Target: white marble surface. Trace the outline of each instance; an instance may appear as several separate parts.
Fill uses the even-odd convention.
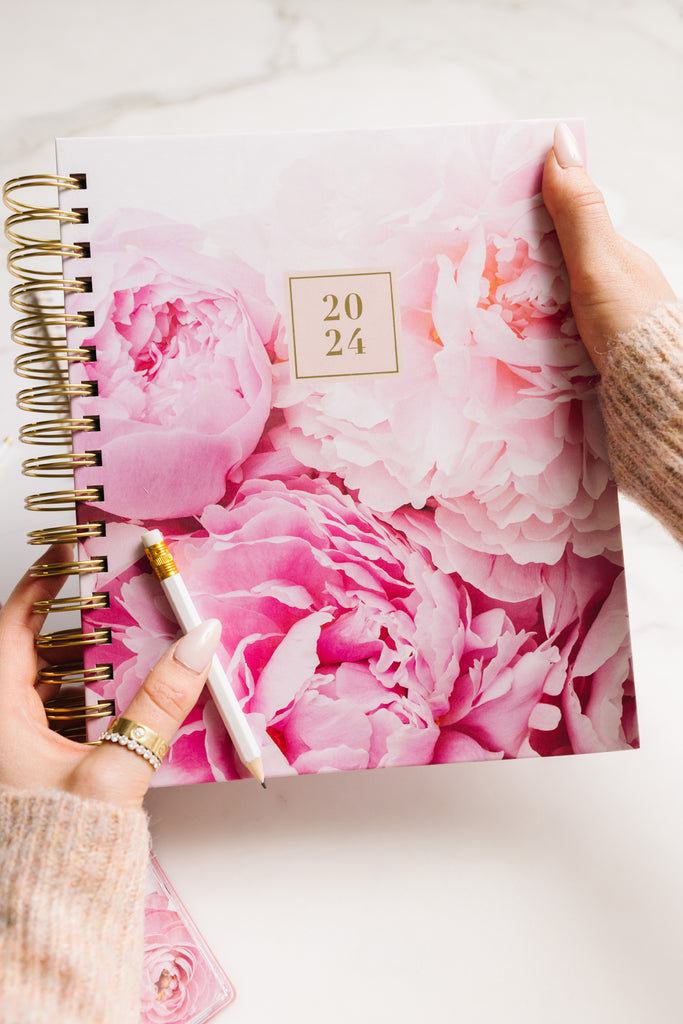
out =
[[[681,1021],[679,968],[683,953],[683,572],[683,552],[646,515],[625,502],[623,516],[642,739],[640,752],[534,762],[494,763],[274,781],[265,793],[250,784],[156,791],[147,801],[158,856],[238,989],[238,1001],[217,1019],[238,1022],[446,1021],[603,1024]],[[679,187],[683,150],[680,115],[683,92],[683,3],[679,0],[298,0],[120,1],[115,5],[8,1],[2,7],[0,176],[52,170],[54,135],[193,132],[580,115],[588,120],[591,166],[621,230],[656,255],[679,293],[683,293],[683,210]],[[14,444],[0,464],[3,535],[0,544],[0,599],[4,599],[29,558],[22,536],[37,525],[21,504],[31,485],[20,476],[21,446]],[[24,416],[15,412],[10,342],[0,340],[0,436],[14,437]],[[1,338],[7,340],[10,312],[3,306]]]

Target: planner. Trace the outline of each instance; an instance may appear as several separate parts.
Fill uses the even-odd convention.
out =
[[[152,850],[151,849],[146,886],[144,913],[144,944],[142,972],[140,1024],[206,1024],[236,999],[236,993],[233,985],[206,942]]]
[[[57,175],[13,180],[5,187],[16,325],[21,407],[40,415],[23,429],[23,441],[59,449],[25,460],[29,475],[75,478],[27,497],[29,509],[63,512],[74,521],[30,532],[30,543],[77,540],[75,559],[57,570],[78,577],[79,598],[56,598],[50,611],[80,609],[80,625],[43,633],[39,645],[66,658],[42,672],[65,691],[49,709],[55,727],[95,741],[112,715],[122,713],[152,665],[180,632],[140,542],[145,530],[160,529],[201,615],[223,622],[219,657],[262,750],[265,776],[575,754],[636,748],[638,734],[617,497],[606,456],[594,369],[576,332],[563,257],[541,194],[542,169],[556,122],[537,121],[365,130],[57,140]],[[207,692],[181,728],[153,783],[165,785],[236,779],[246,775]],[[585,148],[583,124],[571,125]],[[58,201],[39,198],[51,186]]]

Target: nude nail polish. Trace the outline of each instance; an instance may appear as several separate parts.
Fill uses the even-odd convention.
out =
[[[182,637],[175,647],[173,654],[174,659],[192,672],[199,673],[208,665],[215,651],[220,639],[222,627],[219,619],[209,619],[199,624]]]
[[[556,158],[561,167],[565,168],[574,167],[583,167],[583,162],[579,146],[575,136],[565,123],[560,123],[555,127],[553,146]]]

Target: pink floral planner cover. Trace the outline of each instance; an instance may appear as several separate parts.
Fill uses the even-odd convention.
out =
[[[86,190],[64,195],[64,202],[89,209],[89,224],[64,230],[69,241],[86,231],[92,257],[71,270],[92,279],[92,293],[71,297],[72,308],[93,310],[93,327],[73,329],[71,343],[94,346],[97,360],[74,369],[74,377],[97,381],[98,395],[73,402],[75,415],[96,416],[100,432],[75,435],[76,450],[101,450],[101,467],[77,470],[76,486],[100,485],[102,501],[80,508],[80,519],[104,522],[106,536],[87,541],[81,555],[107,555],[107,572],[83,578],[86,591],[108,593],[110,607],[84,614],[84,629],[107,627],[112,642],[87,650],[88,665],[112,664],[114,678],[91,687],[90,700],[113,697],[120,712],[179,630],[139,543],[143,529],[161,529],[202,615],[223,621],[221,658],[262,748],[266,776],[593,752],[634,748],[638,740],[617,500],[606,457],[594,370],[577,335],[560,248],[541,198],[541,168],[552,139],[552,121],[389,130],[165,138],[60,140],[59,171],[86,174]],[[163,785],[239,778],[245,775],[209,696],[187,718],[154,782]]]

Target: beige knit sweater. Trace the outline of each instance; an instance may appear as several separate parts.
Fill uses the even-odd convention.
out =
[[[660,521],[679,542],[683,544],[683,301],[663,306],[629,333],[619,337],[610,345],[599,388],[600,402],[605,424],[610,461],[619,488],[630,495]]]
[[[8,1024],[138,1024],[140,1016],[144,889],[148,860],[148,830],[144,811],[115,809],[103,802],[82,799],[57,791],[29,792],[0,787],[0,1022]]]
[[[2,1024],[91,1024],[133,1024],[138,1021],[142,955],[143,896],[148,844],[146,820],[142,812],[116,810],[96,801],[85,801],[57,792],[28,793],[0,788],[0,1017]],[[683,304],[666,306],[612,346],[599,389],[606,424],[609,451],[618,484],[651,511],[683,542]]]

